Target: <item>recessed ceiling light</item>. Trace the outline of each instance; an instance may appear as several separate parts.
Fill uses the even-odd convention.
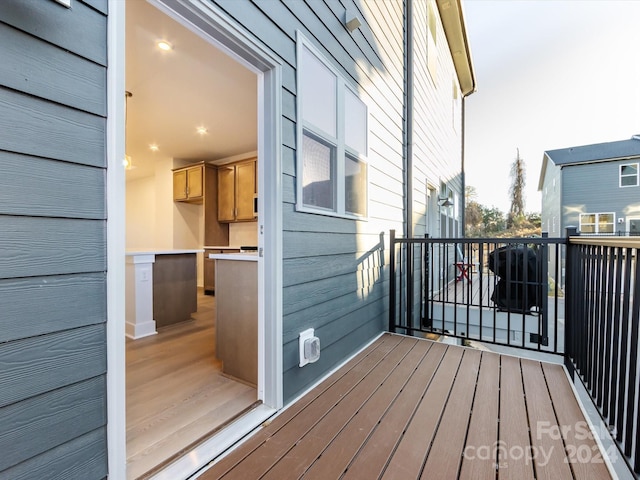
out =
[[[203,135],[207,134],[208,132],[207,128],[203,126],[199,126],[201,127],[197,127],[196,130],[198,134]]]
[[[156,43],[156,44],[158,48],[164,51],[169,51],[173,50],[173,45],[167,41],[165,40],[161,40]]]
[[[156,152],[160,149],[159,148],[157,144],[150,144],[149,147],[151,151]]]

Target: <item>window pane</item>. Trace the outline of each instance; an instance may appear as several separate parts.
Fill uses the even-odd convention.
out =
[[[357,159],[350,156],[346,156],[345,161],[345,208],[346,212],[366,216],[367,198],[367,176],[366,171],[367,165]]]
[[[614,233],[613,214],[600,214],[598,221],[598,233]]]
[[[636,175],[637,173],[637,165],[635,164],[630,164],[628,165],[622,165],[621,168],[621,174],[624,175]]]
[[[626,165],[621,165],[620,170],[620,186],[638,186],[638,164],[628,164]]]
[[[583,224],[581,227],[581,233],[595,233],[595,225],[591,224]]]
[[[365,104],[354,94],[349,90],[345,88],[345,141],[346,145],[359,153],[367,155],[367,109]]]
[[[302,192],[304,205],[317,207],[334,210],[335,186],[335,147],[310,134],[305,131],[303,138],[303,170],[302,174],[303,178],[303,190]]]
[[[308,122],[332,136],[337,137],[336,128],[337,77],[312,53],[307,48],[303,48],[301,57],[300,74],[300,96],[302,103],[302,113],[304,121]]]
[[[595,214],[582,214],[580,219],[581,223],[595,224]]]

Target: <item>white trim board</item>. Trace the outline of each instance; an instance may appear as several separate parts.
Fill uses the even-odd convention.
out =
[[[258,328],[258,397],[264,405],[255,409],[202,445],[209,445],[206,455],[188,455],[168,466],[167,471],[195,471],[208,463],[215,454],[209,443],[222,438],[234,439],[237,435],[245,435],[283,406],[282,335],[282,199],[281,146],[282,75],[280,62],[271,52],[253,40],[245,29],[228,18],[218,8],[204,0],[148,0],[156,7],[257,74],[258,90],[258,184],[261,206],[258,228],[259,261]],[[118,158],[124,157],[124,131],[120,128],[124,123],[124,57],[125,22],[124,3],[118,0],[109,0],[109,60],[107,97],[109,104],[107,155],[109,163],[107,201],[109,216],[108,222],[107,339],[108,385],[107,389],[109,478],[126,478],[125,354],[124,276],[125,240],[124,205],[125,195],[124,171]]]

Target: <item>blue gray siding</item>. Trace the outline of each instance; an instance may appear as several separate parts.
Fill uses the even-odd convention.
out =
[[[368,28],[362,28],[351,36],[343,25],[345,7],[358,11],[360,18],[376,23],[374,27],[382,31],[389,16],[396,22],[388,34],[402,40],[402,15],[387,9],[395,10],[400,2],[374,2],[296,1],[254,2],[218,1],[219,5],[281,57],[284,66],[283,73],[283,249],[284,255],[283,332],[284,399],[289,400],[383,330],[386,322],[386,304],[383,269],[384,248],[380,234],[395,226],[401,228],[402,223],[402,102],[401,62],[389,73],[380,39]],[[297,212],[295,208],[296,162],[296,30],[301,30],[353,86],[359,86],[360,95],[369,106],[371,127],[370,146],[370,222],[364,222]],[[298,368],[298,334],[310,326],[321,339],[322,353],[319,362]],[[393,82],[380,82],[379,76],[390,74]],[[369,13],[371,8],[385,10],[374,15]]]
[[[99,479],[107,476],[106,417],[106,247],[105,232],[106,18],[107,0],[75,1],[69,10],[52,1],[30,0],[3,0],[0,10],[0,200],[0,453],[0,479],[53,478]]]
[[[284,285],[283,300],[283,345],[284,397],[287,402],[385,329],[388,317],[388,277],[387,270],[389,229],[403,232],[405,199],[403,130],[404,116],[405,47],[404,0],[306,0],[260,1],[215,0],[220,7],[279,56],[283,64],[283,141],[282,152]],[[369,108],[369,217],[367,222],[296,212],[296,30],[301,31],[357,91]],[[440,82],[428,82],[422,65],[416,75],[420,96],[416,102],[419,142],[415,160],[415,215],[411,222],[423,233],[426,222],[426,180],[437,186],[440,179],[450,180],[459,189],[460,137],[450,117],[453,65],[442,28],[439,23],[439,60]],[[298,334],[308,328],[314,328],[321,341],[322,352],[319,362],[298,368]],[[345,10],[358,16],[363,25],[351,34],[344,28]],[[424,44],[426,17],[416,18],[417,43]],[[419,15],[426,15],[426,0],[415,1]],[[424,63],[425,58],[416,52],[416,62]]]
[[[562,218],[561,211],[561,201],[562,183],[561,168],[548,161],[546,167],[541,193],[542,200],[541,211],[541,223],[542,231],[548,233],[550,237],[560,237],[565,235],[564,229],[566,226]]]
[[[634,160],[619,160],[568,166],[562,167],[562,217],[563,227],[570,226],[580,227],[579,217],[581,213],[615,213],[615,231],[626,231],[626,223],[617,224],[619,218],[640,217],[640,186],[632,187],[619,187],[619,175],[620,165],[624,164],[640,162],[640,158]]]

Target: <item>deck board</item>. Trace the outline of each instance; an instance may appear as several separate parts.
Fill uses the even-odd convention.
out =
[[[440,367],[437,371],[431,386],[427,391],[412,421],[405,432],[384,473],[382,478],[389,479],[395,479],[418,478],[421,473],[446,402],[451,390],[463,353],[461,349],[448,348]],[[417,444],[421,448],[416,448]]]
[[[495,477],[496,473],[496,459],[492,452],[498,441],[499,385],[495,380],[500,374],[500,356],[496,354],[483,353],[471,417],[460,476],[461,479],[482,480]]]
[[[529,480],[534,478],[533,465],[523,456],[506,454],[513,449],[528,446],[530,442],[522,376],[519,358],[501,355],[499,438],[498,479],[503,480]]]
[[[583,439],[575,426],[585,421],[563,367],[489,352],[386,333],[357,356],[200,475],[199,480],[262,478],[353,479],[386,478],[408,479],[429,478],[523,479],[535,478],[572,478],[572,468],[576,478],[611,479],[605,464],[585,462],[578,465],[568,463],[566,452],[581,445],[597,449],[592,439]],[[537,434],[533,428],[546,421],[550,427],[566,433],[562,438],[552,435]],[[546,454],[531,460],[525,455],[514,454],[544,449]],[[475,458],[468,453],[486,446],[485,458]],[[496,458],[496,446],[503,446],[501,458]]]
[[[431,347],[423,342],[417,342],[416,344],[394,371],[380,386],[363,407],[334,439],[305,474],[305,478],[316,479],[338,478],[347,468],[352,460],[370,435],[382,419],[384,415],[405,387],[413,374]],[[266,477],[278,478],[270,476]]]
[[[363,478],[378,478],[382,473],[402,434],[406,429],[412,417],[431,382],[435,372],[447,349],[446,345],[435,342],[423,360],[422,368],[418,368],[389,411],[381,421],[378,427],[369,438],[365,446],[351,464],[343,477],[343,480],[359,480]]]
[[[561,366],[543,363],[542,367],[548,386],[556,416],[560,425],[566,425],[571,427],[560,432],[563,436],[569,465],[573,471],[574,477],[583,480],[606,478],[607,472],[603,455],[600,451],[593,434],[584,420],[583,414],[570,386],[566,379],[566,374]],[[592,458],[593,462],[588,465],[577,460],[581,458]]]
[[[352,419],[354,415],[361,415],[362,410],[366,410],[366,404],[379,392],[386,392],[387,388],[381,389],[385,384],[392,383],[399,375],[390,376],[397,371],[399,366],[415,345],[415,342],[403,342],[387,356],[387,360],[378,365],[376,369],[347,394],[340,399],[330,411],[326,413],[308,433],[306,441],[297,443],[287,453],[265,476],[264,479],[280,480],[284,478],[299,478],[306,470],[319,456],[326,447],[333,442],[340,443],[336,440],[339,430],[335,427],[347,425]],[[277,439],[285,444],[292,445],[288,437]],[[391,385],[392,390],[396,385]]]
[[[531,442],[531,451],[537,479],[561,480],[565,479],[572,480],[573,478],[565,456],[564,446],[560,438],[545,431],[557,425],[555,415],[540,362],[522,359],[521,366],[529,422]]]
[[[463,358],[444,412],[432,447],[423,470],[421,478],[457,478],[465,445],[466,436],[470,419],[471,408],[475,392],[481,356],[481,352],[470,349],[465,349]],[[452,455],[451,452],[459,452],[459,455]]]

